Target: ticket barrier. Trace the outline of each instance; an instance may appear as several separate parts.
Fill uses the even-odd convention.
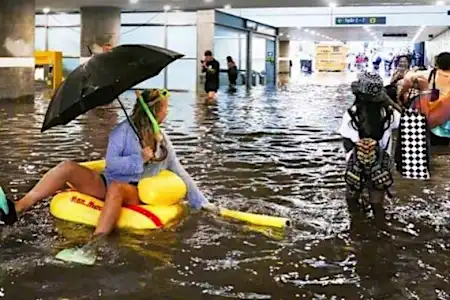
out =
[[[35,81],[43,83],[45,87],[50,88],[54,91],[58,88],[61,83],[63,79],[62,60],[62,52],[56,51],[35,51]]]

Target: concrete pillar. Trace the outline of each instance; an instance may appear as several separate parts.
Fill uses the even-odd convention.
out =
[[[81,7],[81,39],[80,50],[81,54],[80,63],[82,63],[89,59],[91,55],[89,48],[91,49],[92,53],[99,53],[103,52],[103,46],[110,45],[113,47],[119,45],[120,41],[121,15],[121,9],[114,7]]]
[[[208,50],[212,51],[214,56],[214,52],[215,20],[215,10],[201,10],[197,12],[197,61],[198,59],[197,68],[197,91],[204,91],[204,76],[201,72],[202,70],[201,65],[201,61],[204,56],[204,52]]]
[[[247,38],[246,42],[247,46],[247,53],[246,60],[247,58],[246,78],[246,86],[248,89],[252,87],[253,86],[252,81],[252,72],[253,70],[252,63],[253,45],[252,40],[253,36],[252,32],[248,32],[247,34]]]
[[[2,0],[0,3],[0,100],[7,99],[34,99],[34,63],[35,15],[35,0]]]
[[[290,44],[289,41],[279,41],[279,54],[278,58],[279,62],[278,69],[278,73],[284,74],[285,73],[289,73],[289,48]]]

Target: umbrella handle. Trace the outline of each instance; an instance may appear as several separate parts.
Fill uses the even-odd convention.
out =
[[[142,147],[144,148],[143,142],[141,137],[134,123],[127,113],[126,109],[123,104],[120,100],[119,98],[116,98],[125,114],[126,117],[133,130],[137,136],[139,140]]]

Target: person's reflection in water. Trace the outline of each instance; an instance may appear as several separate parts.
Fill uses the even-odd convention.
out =
[[[396,282],[396,262],[399,260],[395,246],[391,238],[383,234],[376,233],[371,226],[369,222],[361,221],[363,222],[353,222],[350,236],[354,243],[354,251],[356,263],[355,270],[360,278],[361,289],[365,291],[364,296],[370,299],[401,299],[403,295],[398,282]]]

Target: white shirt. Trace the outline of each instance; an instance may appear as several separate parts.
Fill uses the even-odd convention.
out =
[[[392,155],[392,130],[396,129],[399,127],[401,116],[397,110],[393,110],[393,114],[390,126],[384,133],[383,137],[379,142],[381,147],[386,150],[389,155]],[[354,129],[351,123],[351,119],[350,115],[347,110],[343,116],[342,123],[340,127],[338,132],[343,138],[347,138],[351,140],[351,141],[355,143],[359,141],[360,139],[358,131]],[[351,155],[352,151],[349,151],[346,155],[346,160],[348,161]],[[356,108],[353,106],[352,111]]]

